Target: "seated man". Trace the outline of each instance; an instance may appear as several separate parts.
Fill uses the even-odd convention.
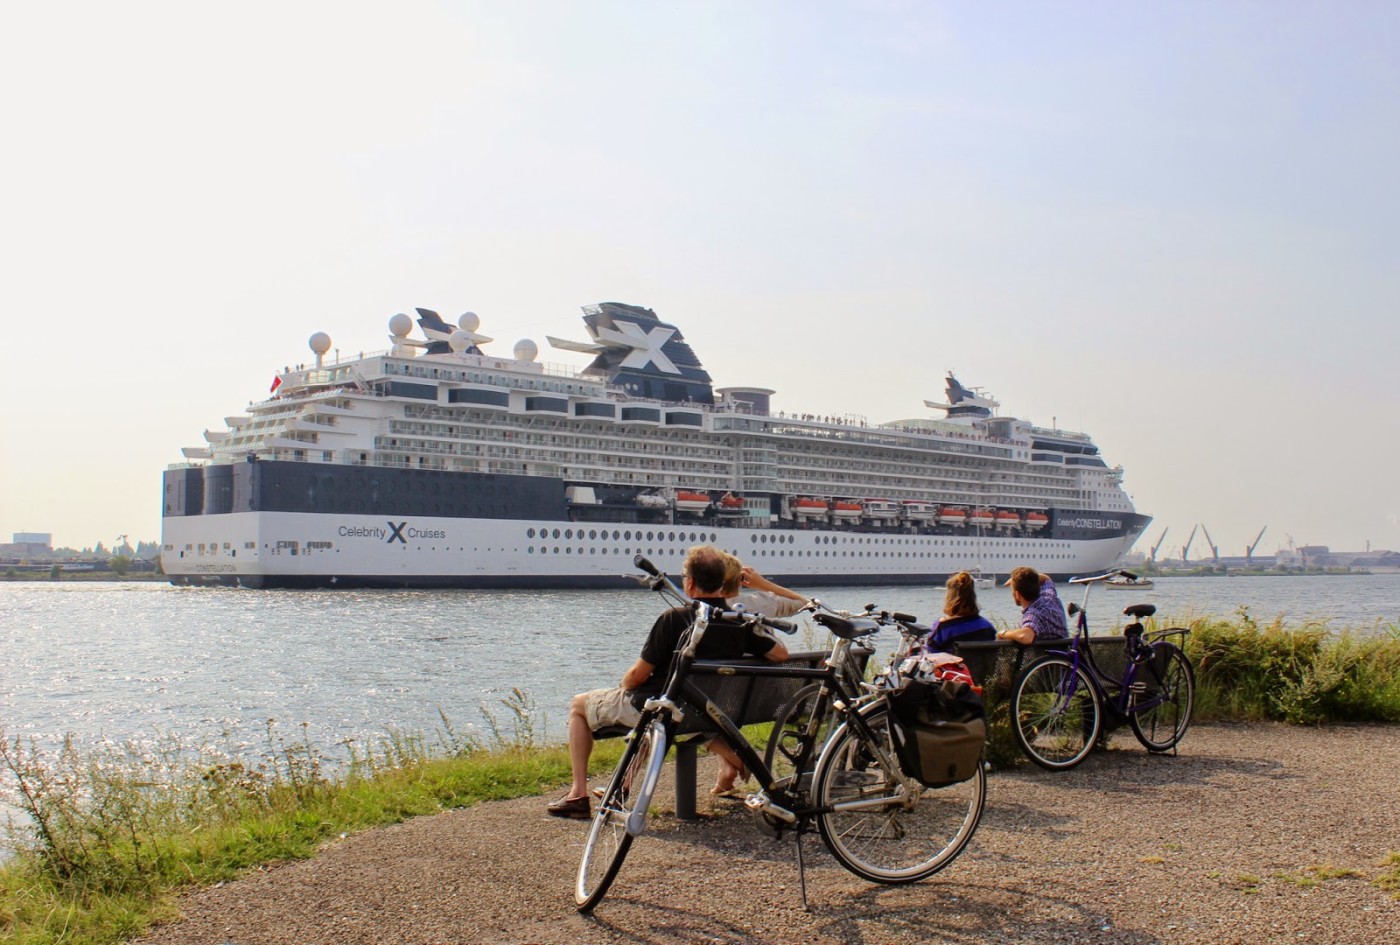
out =
[[[1013,570],[1007,584],[1011,589],[1014,602],[1023,609],[1021,625],[1017,628],[998,632],[997,638],[1025,644],[1038,640],[1063,638],[1068,635],[1065,613],[1052,581],[1048,576],[1028,567],[1019,567]]]
[[[640,719],[640,707],[646,699],[661,692],[681,637],[694,619],[694,606],[682,606],[664,611],[653,625],[637,661],[627,670],[617,688],[592,690],[575,696],[571,702],[568,729],[572,782],[567,795],[547,806],[549,815],[587,820],[592,816],[587,777],[594,730],[613,725],[633,726]],[[713,623],[702,641],[697,657],[704,659],[733,659],[754,654],[777,662],[787,659],[787,649],[764,630]],[[732,557],[707,544],[689,549],[682,570],[682,590],[694,600],[725,609],[728,605],[723,596],[727,569],[733,572]],[[739,770],[738,761],[726,744],[713,748],[735,773]]]

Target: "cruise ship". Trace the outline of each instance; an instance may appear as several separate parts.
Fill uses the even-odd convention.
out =
[[[390,317],[388,350],[332,360],[330,337],[318,331],[309,340],[313,361],[278,372],[269,394],[211,431],[163,474],[162,567],[174,584],[296,588],[564,588],[629,586],[638,552],[677,574],[687,547],[707,542],[732,552],[782,584],[932,584],[963,568],[995,574],[1026,564],[1058,577],[1110,568],[1128,549],[1151,519],[1135,512],[1118,467],[1106,464],[1092,438],[1001,415],[993,397],[948,375],[945,401],[924,401],[920,417],[886,422],[772,409],[773,389],[716,386],[679,329],[642,306],[604,303],[582,309],[588,341],[546,338],[553,348],[592,357],[581,370],[542,362],[534,341],[517,341],[510,357],[488,352],[493,343],[470,311],[451,324],[429,309],[403,314]]]

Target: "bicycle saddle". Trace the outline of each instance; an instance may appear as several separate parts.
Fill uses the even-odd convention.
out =
[[[1156,611],[1155,605],[1149,604],[1134,604],[1126,608],[1123,612],[1126,615],[1141,619],[1142,618],[1152,616]]]
[[[848,640],[852,640],[867,636],[878,631],[879,625],[875,621],[866,619],[850,620],[833,614],[823,613],[816,613],[812,618],[837,636]]]

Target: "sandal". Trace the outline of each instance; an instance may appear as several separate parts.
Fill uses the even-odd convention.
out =
[[[736,786],[731,786],[723,789],[719,786],[715,786],[710,790],[710,794],[716,798],[737,799],[741,799],[746,795]]]

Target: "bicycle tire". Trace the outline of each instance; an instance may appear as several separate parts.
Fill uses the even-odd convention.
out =
[[[1102,708],[1099,694],[1086,673],[1065,657],[1046,656],[1031,664],[1017,680],[1013,691],[1011,707],[1013,733],[1020,748],[1034,763],[1048,770],[1066,770],[1078,764],[1089,754],[1097,740],[1102,723]]]
[[[635,837],[644,828],[645,818],[667,748],[667,736],[663,722],[654,718],[649,724],[634,730],[604,793],[598,804],[584,848],[575,884],[574,897],[578,911],[585,913],[591,911],[604,897],[617,875]]]
[[[848,722],[836,729],[824,749],[813,780],[816,805],[824,811],[817,815],[818,827],[827,849],[844,868],[868,881],[894,885],[919,881],[945,868],[963,851],[975,832],[986,804],[986,765],[979,761],[975,775],[964,782],[931,789],[913,781],[913,795],[904,795],[900,780],[883,769],[859,731]],[[881,701],[860,711],[887,756],[897,765],[888,706]],[[878,800],[882,795],[890,798],[889,804],[852,810],[831,809],[834,805],[857,800]]]
[[[799,689],[776,713],[764,755],[764,762],[776,783],[789,779],[783,786],[795,791],[805,791],[809,786],[810,778],[794,777],[799,774],[796,763],[807,742],[821,748],[830,732],[833,714],[828,701],[822,718],[813,729],[812,715],[821,690],[821,684],[813,683]],[[800,774],[809,775],[814,767],[818,752],[813,752],[809,770]]]
[[[1189,660],[1181,649],[1173,644],[1160,641],[1150,645],[1151,655],[1139,670],[1138,681],[1146,683],[1145,691],[1130,693],[1128,707],[1130,725],[1139,742],[1150,752],[1158,753],[1171,750],[1182,740],[1189,725],[1194,702],[1194,673]],[[1135,705],[1140,701],[1162,699],[1148,708],[1138,710]]]

